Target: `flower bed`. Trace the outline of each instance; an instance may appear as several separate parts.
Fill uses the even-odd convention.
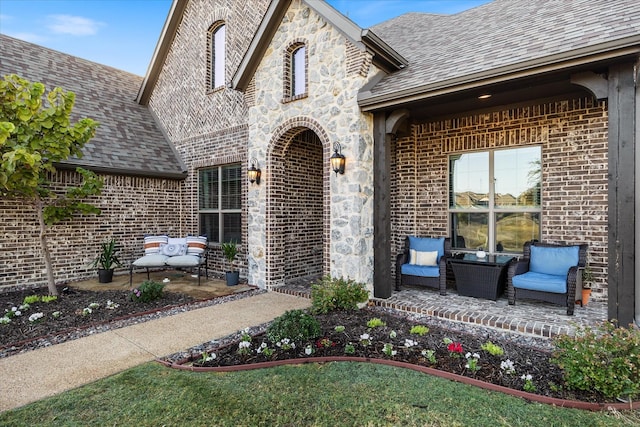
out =
[[[482,383],[520,392],[523,397],[532,394],[551,399],[567,400],[593,403],[590,409],[600,408],[603,403],[615,403],[592,391],[569,391],[564,382],[562,370],[551,362],[552,353],[547,350],[525,346],[480,329],[478,334],[470,334],[430,324],[428,318],[417,319],[392,313],[371,307],[356,311],[336,311],[315,316],[321,324],[321,337],[302,342],[287,340],[271,342],[263,331],[254,335],[252,330],[241,331],[233,342],[217,347],[212,344],[201,346],[187,357],[175,363],[163,361],[167,364],[193,370],[224,370],[247,369],[293,362],[340,360],[376,361],[382,363],[415,368],[431,373],[438,372],[451,374],[448,379],[464,378],[477,385]]]

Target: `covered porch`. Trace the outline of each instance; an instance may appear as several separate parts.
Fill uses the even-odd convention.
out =
[[[399,291],[393,291],[389,298],[372,298],[373,303],[377,306],[408,312],[422,314],[439,319],[487,327],[508,333],[517,333],[537,337],[548,338],[561,334],[573,334],[578,327],[595,325],[607,319],[607,302],[590,301],[585,307],[576,306],[573,316],[566,316],[566,307],[528,300],[517,301],[516,305],[509,306],[506,295],[501,296],[497,301],[461,296],[453,289],[449,288],[446,296],[439,295],[438,291],[421,287],[407,287]],[[293,295],[310,297],[313,278],[288,281],[284,286],[274,287],[272,291]]]

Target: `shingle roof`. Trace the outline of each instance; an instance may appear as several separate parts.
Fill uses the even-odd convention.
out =
[[[80,159],[71,159],[64,164],[84,167],[99,171],[122,174],[174,178],[184,178],[186,168],[146,106],[139,105],[135,100],[143,78],[114,68],[88,61],[0,34],[0,75],[17,74],[30,80],[44,83],[49,91],[57,86],[77,94],[72,120],[87,117],[97,120],[100,124],[95,136],[83,149],[84,156]]]
[[[363,98],[388,96],[421,87],[428,91],[429,85],[446,85],[447,81],[475,75],[480,75],[503,68],[542,60],[582,50],[588,51],[618,40],[617,45],[623,45],[626,41],[637,46],[640,42],[640,0],[495,0],[484,5],[453,15],[438,15],[419,13],[409,13],[374,26],[372,30],[409,61],[409,67],[382,78]]]

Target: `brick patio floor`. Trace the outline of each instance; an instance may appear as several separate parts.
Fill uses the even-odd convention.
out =
[[[374,303],[378,306],[433,316],[442,319],[480,325],[506,331],[547,338],[560,334],[573,334],[577,326],[591,326],[607,319],[607,303],[591,301],[584,307],[576,306],[573,316],[566,316],[566,307],[535,301],[516,301],[516,305],[508,305],[506,294],[501,296],[497,301],[461,296],[456,293],[455,289],[449,289],[446,296],[440,296],[437,290],[423,287],[403,287],[401,291],[394,291],[391,297],[387,299],[373,298]],[[310,297],[311,280],[300,279],[271,290],[292,295]]]

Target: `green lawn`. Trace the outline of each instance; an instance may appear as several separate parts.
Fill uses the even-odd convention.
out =
[[[409,370],[378,365],[344,362],[281,367],[233,373],[199,373],[172,370],[155,363],[146,364],[69,392],[0,414],[0,426],[84,426],[89,425],[112,426],[256,426],[260,425],[315,426],[528,426],[625,426],[640,425],[640,413],[594,413],[530,403],[516,398],[437,378]]]

